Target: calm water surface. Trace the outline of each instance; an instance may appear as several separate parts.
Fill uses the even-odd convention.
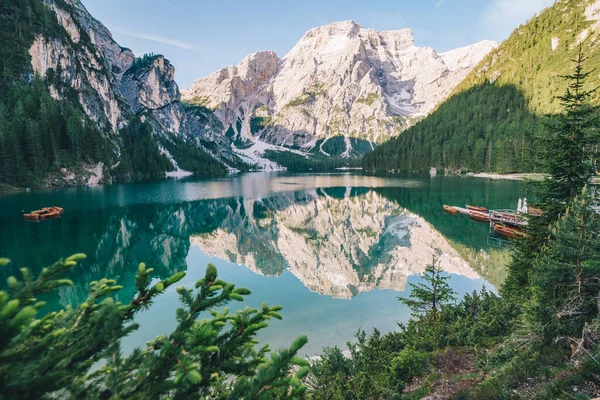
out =
[[[14,263],[0,271],[1,285],[22,266],[37,272],[59,258],[83,251],[89,257],[70,273],[75,286],[47,296],[47,311],[83,301],[89,287],[88,282],[106,277],[115,279],[125,287],[119,294],[119,300],[128,301],[134,293],[133,281],[140,261],[154,268],[156,277],[164,278],[179,271],[188,272],[183,284],[191,286],[203,276],[208,263],[216,264],[221,278],[253,291],[246,303],[231,307],[258,306],[263,302],[283,305],[284,321],[273,321],[260,338],[276,348],[289,345],[294,338],[303,333],[310,337],[304,351],[307,356],[317,354],[323,346],[344,345],[358,329],[389,331],[410,317],[407,308],[397,301],[397,296],[407,296],[407,282],[416,282],[428,262],[437,257],[451,278],[451,284],[460,294],[487,287],[493,290],[503,279],[507,253],[490,234],[488,225],[443,212],[443,203],[463,206],[467,203],[495,208],[515,208],[518,198],[524,196],[520,183],[469,178],[378,178],[348,174],[302,175],[256,173],[211,180],[183,180],[33,192],[0,196],[0,256],[11,258]],[[140,330],[125,340],[124,349],[130,349],[175,327],[174,310],[179,304],[176,292],[172,290],[162,296],[149,311],[139,314]],[[65,208],[64,218],[40,223],[24,223],[21,212],[56,204]]]

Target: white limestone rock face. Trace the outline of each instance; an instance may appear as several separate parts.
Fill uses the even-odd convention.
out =
[[[313,29],[307,32],[288,54],[279,60],[275,69],[276,55],[271,52],[257,53],[249,56],[239,65],[230,67],[198,80],[183,95],[183,100],[199,103],[214,109],[225,126],[231,126],[236,136],[253,139],[258,137],[274,145],[299,146],[308,149],[323,145],[323,141],[337,136],[379,142],[397,134],[414,121],[425,116],[448,95],[497,43],[487,41],[441,54],[436,53],[433,49],[415,47],[411,29],[380,32],[362,27],[351,21],[344,21]],[[250,123],[258,117],[267,123],[258,129]],[[352,141],[346,140],[346,156],[352,153]]]
[[[235,122],[246,120],[245,115],[251,115],[255,109],[263,107],[257,111],[257,115],[268,116],[268,112],[264,114],[264,105],[269,102],[268,87],[271,79],[276,72],[280,61],[279,57],[272,51],[265,51],[252,54],[248,56],[238,65],[228,67],[214,73],[205,78],[200,79],[188,90],[183,92],[183,98],[187,101],[214,109],[215,113],[226,126],[232,126],[236,138],[243,134]],[[244,130],[244,134],[248,134],[250,130]]]
[[[175,68],[162,56],[153,57],[150,62],[134,65],[135,55],[115,42],[109,30],[97,20],[93,18],[79,0],[65,0],[67,5],[60,6],[52,1],[47,2],[68,35],[58,38],[37,37],[30,49],[33,71],[44,78],[51,69],[56,75],[50,86],[50,93],[57,99],[63,99],[68,91],[77,93],[79,102],[87,115],[103,132],[115,134],[125,127],[135,114],[143,115],[153,126],[155,134],[167,138],[176,138],[190,141],[225,162],[239,161],[232,152],[228,140],[223,134],[223,125],[212,113],[185,107],[181,102],[181,95],[175,80]],[[113,143],[116,158],[120,152],[116,139]]]
[[[92,17],[78,0],[67,0],[68,9],[62,8],[52,1],[48,3],[56,15],[58,21],[65,29],[69,38],[46,38],[39,35],[30,49],[33,71],[44,77],[50,68],[59,74],[50,89],[55,98],[61,99],[67,90],[73,90],[77,93],[82,107],[90,119],[97,123],[101,130],[116,132],[127,124],[129,110],[123,103],[119,92],[118,83],[123,72],[129,68],[135,57],[131,51],[120,47],[113,39],[109,31],[99,22]]]

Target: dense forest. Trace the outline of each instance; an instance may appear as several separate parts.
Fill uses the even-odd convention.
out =
[[[427,172],[432,166],[441,169],[464,169],[472,171],[494,171],[502,173],[536,171],[535,151],[533,138],[543,132],[543,126],[538,117],[528,111],[526,102],[521,93],[513,86],[499,86],[495,84],[486,83],[466,90],[452,97],[439,107],[437,111],[402,134],[377,148],[363,157],[363,166],[367,171],[384,172]]]
[[[600,220],[597,188],[589,186],[592,177],[599,172],[596,165],[589,162],[599,142],[600,123],[591,104],[595,92],[586,89],[591,73],[583,70],[584,57],[580,52],[573,72],[566,76],[567,90],[559,97],[561,111],[546,128],[546,133],[541,141],[540,161],[550,175],[546,180],[530,185],[529,190],[543,214],[528,217],[527,236],[515,241],[506,279],[498,295],[485,290],[467,295],[458,301],[435,260],[426,270],[421,283],[411,284],[410,298],[398,298],[411,309],[413,318],[396,332],[383,335],[376,331],[369,336],[359,331],[354,343],[347,344],[352,357],[346,357],[339,348],[325,349],[323,357],[314,363],[311,370],[310,391],[315,399],[418,399],[434,394],[431,398],[476,399],[595,399],[600,393],[600,282]]]
[[[289,151],[281,152],[272,150],[268,150],[264,152],[264,157],[284,167],[290,172],[330,172],[342,168],[355,168],[360,167],[360,159],[353,158],[353,159],[338,157],[330,157],[322,155],[311,155],[307,157]]]
[[[107,140],[85,116],[79,104],[67,101],[60,103],[51,97],[45,82],[32,76],[29,49],[36,35],[42,32],[49,37],[59,37],[64,34],[64,30],[58,23],[54,14],[44,3],[37,0],[4,0],[0,5],[0,55],[3,64],[0,73],[0,181],[19,186],[40,186],[42,177],[51,170],[93,160],[104,161],[110,157],[110,147]]]
[[[543,127],[537,122],[560,110],[560,102],[556,95],[562,91],[563,76],[569,74],[570,60],[575,58],[580,43],[587,58],[586,65],[600,65],[600,32],[590,29],[593,22],[586,19],[585,10],[593,2],[586,0],[562,0],[518,28],[496,49],[485,58],[455,90],[453,95],[427,118],[366,156],[363,165],[366,170],[381,172],[425,172],[432,167],[505,173],[514,172],[536,172],[540,167],[536,162],[533,148],[536,135],[543,134]],[[600,86],[600,76],[593,74],[586,81],[586,90]],[[592,106],[600,106],[600,99],[596,96],[589,100]]]
[[[166,138],[160,142],[178,162],[179,167],[184,170],[188,171],[201,176],[221,176],[227,174],[227,168],[222,163],[217,161],[210,155],[199,148],[194,144],[177,138],[170,140]]]
[[[105,138],[77,105],[61,104],[52,98],[42,80],[36,78],[30,83],[13,83],[6,86],[0,102],[0,181],[19,186],[42,186],[41,178],[49,171],[65,166],[71,166],[83,162],[101,161],[110,159],[110,145]]]
[[[96,166],[102,166],[105,181],[125,181],[163,177],[165,172],[173,169],[172,162],[159,150],[159,145],[169,149],[175,159],[181,159],[180,167],[202,175],[225,175],[226,167],[190,142],[179,140],[162,142],[155,134],[150,122],[142,122],[142,116],[130,115],[128,125],[117,133],[100,129],[87,116],[80,104],[77,93],[70,87],[65,87],[58,78],[60,71],[48,70],[45,77],[34,76],[32,70],[29,50],[36,36],[41,33],[47,38],[67,39],[68,35],[58,22],[54,13],[42,0],[2,0],[0,4],[0,55],[2,62],[0,69],[0,183],[18,187],[43,187],[55,184],[65,184],[62,180],[65,174],[85,175],[86,170]],[[153,54],[148,54],[134,60],[131,68],[133,72],[148,66],[157,56]],[[54,86],[62,96],[58,99],[50,94],[49,86]],[[82,41],[90,42],[90,38],[81,32]],[[71,6],[59,0],[61,6],[68,10]]]

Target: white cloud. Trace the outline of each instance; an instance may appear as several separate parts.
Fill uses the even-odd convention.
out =
[[[150,34],[139,32],[134,32],[117,28],[112,28],[111,31],[117,33],[128,36],[140,39],[147,40],[172,46],[184,49],[194,50],[198,50],[194,45],[174,39],[167,37],[158,35]]]
[[[436,9],[442,6],[445,2],[445,0],[438,0],[435,6]]]
[[[535,14],[552,5],[555,0],[492,0],[490,5],[486,9],[481,16],[479,23],[482,30],[488,38],[500,41],[506,39],[513,30],[528,20]]]

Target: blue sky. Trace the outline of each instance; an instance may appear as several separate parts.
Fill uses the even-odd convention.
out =
[[[273,50],[282,58],[308,29],[332,22],[351,19],[367,28],[382,30],[413,28],[416,45],[432,47],[440,52],[474,43],[484,39],[502,41],[519,25],[544,8],[552,4],[553,0],[317,0],[290,1],[276,0],[231,1],[183,0],[81,0],[89,11],[109,28],[120,45],[130,48],[138,55],[151,52],[165,55],[176,66],[176,79],[181,88],[186,88],[196,79],[207,75],[221,68],[241,61],[247,54],[263,50]]]

